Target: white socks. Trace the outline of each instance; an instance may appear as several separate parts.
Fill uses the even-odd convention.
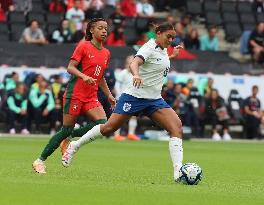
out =
[[[128,125],[128,134],[135,134],[135,132],[137,125],[137,118],[135,117],[133,117],[129,120]]]
[[[89,143],[95,140],[95,139],[103,137],[103,136],[100,131],[100,124],[95,126],[94,127],[81,137],[79,140],[75,141],[72,142],[74,146],[75,147],[79,148],[81,146],[87,143]]]
[[[182,165],[183,158],[183,154],[182,139],[175,137],[171,137],[169,141],[169,147],[170,155],[172,160],[174,171],[174,178],[175,180],[179,178],[179,171]]]

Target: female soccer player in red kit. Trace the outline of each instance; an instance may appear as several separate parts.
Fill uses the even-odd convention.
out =
[[[63,140],[70,136],[76,137],[84,134],[94,126],[98,124],[102,124],[106,122],[106,115],[100,102],[98,101],[97,96],[98,86],[104,93],[113,107],[116,102],[109,89],[103,76],[106,69],[109,63],[110,53],[107,49],[103,47],[103,43],[106,39],[107,35],[107,23],[104,19],[98,18],[96,19],[92,19],[88,24],[86,32],[86,40],[80,42],[77,46],[70,60],[67,70],[72,76],[68,83],[67,89],[64,94],[63,119],[63,125],[60,131],[55,134],[50,140],[44,149],[40,157],[34,161],[32,165],[34,170],[39,173],[46,173],[46,168],[44,162],[59,146]],[[85,114],[88,118],[92,120],[93,122],[79,129],[75,130],[74,127],[78,117],[81,113]]]

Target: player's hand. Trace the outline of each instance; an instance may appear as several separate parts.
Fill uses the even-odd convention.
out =
[[[108,97],[108,100],[111,105],[111,109],[115,109],[114,108],[116,105],[116,100],[111,93]]]
[[[91,85],[96,84],[96,79],[93,78],[88,76],[84,75],[82,78],[85,83],[88,84],[93,84]]]
[[[46,108],[45,108],[42,114],[43,116],[47,116],[49,113],[48,109]]]
[[[26,115],[27,113],[27,111],[23,109],[20,111],[21,116],[22,115]]]
[[[176,45],[178,46],[174,47],[172,55],[171,54],[170,59],[173,58],[177,57],[179,55],[180,49],[183,49],[184,47],[184,45],[183,44],[179,44],[181,45]]]
[[[142,86],[143,82],[142,78],[138,75],[134,75],[133,78],[133,86],[135,86],[137,88],[141,87],[140,86],[141,84]]]

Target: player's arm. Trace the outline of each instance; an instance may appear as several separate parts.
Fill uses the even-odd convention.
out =
[[[108,86],[104,77],[100,80],[99,87],[107,97],[110,95],[112,95]]]
[[[90,84],[94,84],[96,83],[96,79],[93,78],[86,75],[78,70],[77,67],[79,64],[79,62],[73,59],[71,59],[67,68],[67,72],[74,76],[78,78],[81,78],[85,83]]]
[[[135,56],[135,57],[131,63],[129,67],[131,74],[132,72],[133,78],[133,85],[138,88],[139,88],[139,86],[143,84],[143,80],[141,78],[139,74],[139,66],[143,65],[144,63],[144,58],[141,56]]]
[[[108,86],[104,77],[100,80],[99,87],[107,97],[112,107],[114,107],[116,103],[116,101],[111,92]]]

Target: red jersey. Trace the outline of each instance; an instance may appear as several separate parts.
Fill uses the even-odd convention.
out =
[[[96,84],[90,85],[92,84],[87,84],[80,78],[72,76],[68,83],[67,89],[64,94],[64,98],[78,99],[83,102],[88,102],[92,98],[97,99],[98,86],[103,76],[105,71],[108,66],[110,57],[110,52],[104,47],[100,50],[93,45],[92,45],[90,41],[81,41],[76,47],[71,59],[79,62],[78,68],[81,72],[90,77],[96,79]]]

